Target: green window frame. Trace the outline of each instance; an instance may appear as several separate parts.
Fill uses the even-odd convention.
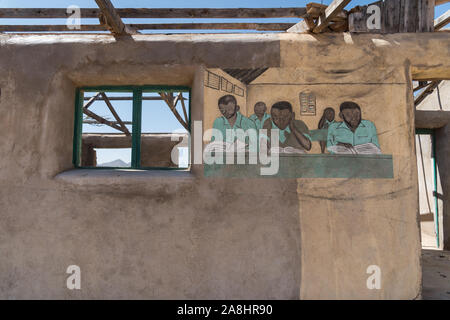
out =
[[[152,170],[186,170],[186,168],[170,167],[140,167],[141,143],[142,99],[143,93],[154,92],[177,92],[181,91],[189,93],[188,127],[189,139],[191,131],[191,88],[186,86],[173,86],[163,85],[159,86],[151,85],[145,85],[141,86],[85,86],[76,88],[75,99],[75,115],[73,149],[73,164],[75,168],[86,169],[129,169]],[[131,167],[127,168],[103,167],[85,167],[81,166],[82,129],[83,117],[84,91],[122,92],[133,93],[132,112],[132,140]]]

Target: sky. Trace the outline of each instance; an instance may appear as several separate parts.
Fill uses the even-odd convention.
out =
[[[187,0],[151,0],[112,0],[113,5],[117,8],[125,8],[129,7],[140,8],[187,8],[246,8],[295,7],[305,7],[307,3],[312,2],[322,3],[328,5],[333,0],[249,0],[245,1],[231,0],[224,1],[214,0],[192,0],[187,4]],[[175,129],[181,129],[181,126],[167,107],[162,102],[145,101],[143,107],[144,132],[170,132]],[[45,8],[65,8],[71,5],[76,5],[82,8],[98,8],[94,0],[0,0],[0,8],[30,8],[34,7]],[[144,19],[124,19],[124,23],[170,23],[211,22],[276,22],[295,23],[301,20],[296,18],[274,18],[272,19],[199,19]],[[131,150],[127,149],[117,150],[104,150],[98,150],[98,163],[108,162],[119,158],[126,162],[131,162]],[[0,19],[0,24],[66,24],[66,19]],[[131,121],[131,103],[112,101],[123,121]],[[112,116],[108,111],[104,102],[99,101],[94,103],[91,109],[112,120]],[[84,132],[114,132],[103,126],[99,127],[84,125]],[[352,0],[346,9],[350,9],[358,5],[365,5],[375,2],[374,0]],[[438,17],[450,9],[450,3],[435,7],[435,17]],[[82,19],[82,24],[98,24],[98,19]],[[142,33],[177,33],[173,30],[168,31],[160,30],[158,31],[146,31]],[[195,32],[208,32],[204,30],[196,30]],[[192,31],[182,30],[183,34]],[[240,32],[226,30],[222,32]]]

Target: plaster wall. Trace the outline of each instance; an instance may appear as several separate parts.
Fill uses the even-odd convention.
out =
[[[373,36],[323,35],[215,35],[133,36],[133,42],[120,43],[109,36],[24,36],[0,35],[0,110],[4,116],[0,120],[0,253],[0,297],[9,299],[38,298],[82,299],[91,298],[253,298],[258,299],[337,298],[386,298],[413,299],[420,295],[420,250],[418,220],[417,174],[414,145],[414,119],[412,106],[411,71],[419,78],[433,72],[450,77],[450,39],[442,34]],[[72,153],[75,87],[85,85],[143,84],[188,85],[192,87],[192,120],[204,120],[212,108],[205,103],[204,68],[306,68],[305,72],[295,80],[301,83],[311,69],[324,104],[337,102],[342,94],[367,103],[371,118],[381,125],[382,146],[394,155],[394,179],[369,180],[329,179],[205,179],[200,165],[194,165],[191,172],[120,172],[72,170]],[[66,288],[66,267],[72,264],[80,265],[82,272],[82,289],[71,291]],[[368,290],[366,267],[374,264],[380,266],[382,273],[382,290]],[[327,84],[336,85],[337,91],[326,88]],[[337,97],[326,97],[328,91]],[[376,102],[376,95],[385,103]]]

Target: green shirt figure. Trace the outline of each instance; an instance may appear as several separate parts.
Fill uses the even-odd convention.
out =
[[[263,128],[268,130],[269,142],[271,135],[271,130],[275,129],[279,129],[279,147],[285,148],[286,147],[291,147],[297,149],[309,151],[312,147],[310,133],[308,128],[304,122],[300,120],[295,120],[295,114],[292,110],[292,105],[286,101],[282,101],[274,104],[271,109],[271,119],[267,119],[264,124]]]
[[[355,102],[343,102],[340,107],[340,117],[344,120],[340,122],[331,123],[328,129],[327,148],[337,145],[341,145],[346,147],[350,147],[368,143],[372,143],[380,149],[380,146],[378,140],[377,131],[374,123],[368,120],[361,120],[361,108]]]
[[[262,102],[257,102],[254,107],[254,114],[249,117],[250,120],[254,121],[256,126],[257,130],[262,129],[265,121],[269,118],[270,118],[270,115],[266,113],[267,109],[266,103]]]
[[[252,129],[256,130],[256,126],[254,122],[241,114],[238,109],[240,109],[234,96],[230,95],[227,95],[220,98],[218,103],[220,112],[223,113],[221,117],[216,118],[213,124],[213,128],[219,130],[222,134],[223,141],[226,142],[233,143],[236,139],[236,129],[241,129],[245,131]],[[234,134],[232,139],[230,135],[227,135],[227,129],[232,130]],[[216,140],[215,139],[214,135],[211,140],[212,141]],[[248,138],[246,138],[246,142],[248,142]]]

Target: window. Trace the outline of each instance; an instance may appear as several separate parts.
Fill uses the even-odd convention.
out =
[[[76,97],[73,161],[76,168],[106,168],[159,169],[163,168],[176,169],[188,169],[190,151],[188,146],[190,127],[190,89],[186,87],[157,87],[151,86],[129,87],[113,87],[84,87],[77,89]]]
[[[300,114],[303,115],[310,115],[315,116],[316,114],[316,98],[315,94],[309,91],[304,91],[300,93]]]

